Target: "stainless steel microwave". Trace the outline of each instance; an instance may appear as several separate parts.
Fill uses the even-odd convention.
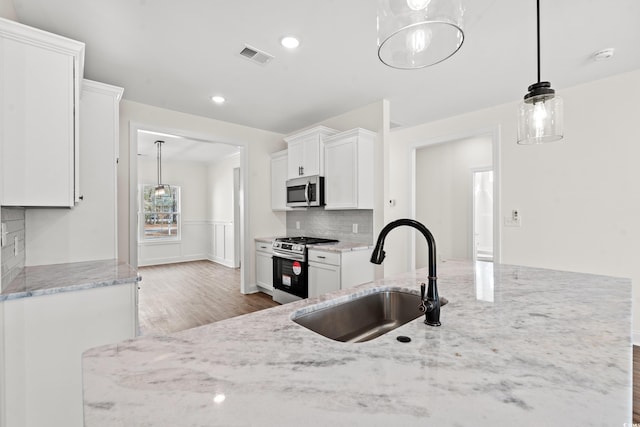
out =
[[[318,176],[311,176],[309,177],[295,178],[286,181],[286,193],[287,207],[307,207],[324,206],[324,177]]]

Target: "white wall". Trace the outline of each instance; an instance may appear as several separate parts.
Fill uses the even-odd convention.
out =
[[[198,162],[172,161],[168,159],[162,159],[162,175],[163,183],[181,187],[181,231],[180,240],[148,242],[139,241],[139,265],[152,265],[203,259],[207,259],[207,248],[211,240],[207,201],[208,195],[208,168],[206,163]],[[155,157],[138,157],[138,184],[144,184],[157,185],[157,162]]]
[[[12,21],[17,21],[17,18],[14,6],[12,0],[0,0],[0,17],[7,19],[14,20]]]
[[[235,154],[208,165],[208,205],[211,239],[208,251],[209,259],[231,267],[235,267],[234,258],[234,176],[234,168],[240,168],[240,154]]]
[[[209,183],[208,198],[208,202],[209,218],[214,221],[233,221],[234,210],[233,209],[233,168],[240,168],[240,159],[239,154],[227,157],[209,165],[208,170],[208,179]]]
[[[437,242],[437,251],[438,259],[472,259],[471,244],[473,202],[472,179],[472,170],[481,167],[492,166],[492,151],[491,138],[486,136],[469,138],[427,146],[416,150],[416,219],[426,225],[432,233]],[[428,258],[427,249],[423,236],[416,232],[416,267],[426,267]]]
[[[490,128],[499,129],[500,136],[499,153],[502,216],[514,209],[520,210],[523,225],[519,228],[502,228],[502,262],[506,263],[626,277],[632,277],[634,285],[634,331],[640,331],[640,244],[640,193],[638,189],[640,170],[637,165],[640,153],[637,100],[640,96],[640,70],[557,91],[564,98],[565,118],[565,137],[563,142],[533,146],[516,145],[516,102],[392,132],[389,140],[390,172],[386,177],[391,195],[398,200],[396,207],[387,210],[386,221],[409,215],[410,146],[418,141],[438,138]],[[403,271],[407,254],[407,244],[391,235],[384,246],[387,251],[386,274]]]
[[[255,291],[255,249],[253,238],[257,236],[271,236],[284,234],[286,229],[284,212],[275,212],[271,211],[270,190],[270,153],[286,148],[283,139],[283,135],[212,119],[178,112],[134,102],[123,99],[120,106],[120,159],[118,177],[118,225],[119,259],[130,261],[130,232],[136,228],[135,219],[130,216],[130,147],[135,135],[131,135],[130,129],[139,125],[151,130],[155,129],[167,132],[205,140],[234,144],[243,147],[242,176],[245,192],[243,202],[246,223],[243,227],[243,278],[247,292]]]

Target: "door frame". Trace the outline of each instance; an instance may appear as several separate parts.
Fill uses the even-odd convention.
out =
[[[475,218],[476,220],[476,205],[475,194],[473,190],[475,189],[475,174],[478,173],[490,172],[494,170],[492,166],[486,166],[484,167],[479,167],[471,168],[470,171],[471,176],[470,179],[470,184],[472,189],[471,196],[471,202],[472,210],[471,208],[470,228],[471,232],[469,245],[470,249],[470,257],[474,263],[477,259],[477,251],[475,247],[476,239]],[[495,212],[492,212],[492,222],[495,227]],[[494,176],[494,186],[495,184],[495,174]]]
[[[451,134],[435,138],[430,138],[414,142],[409,146],[410,150],[410,162],[411,166],[410,187],[410,204],[411,218],[416,218],[417,200],[416,196],[417,186],[416,180],[417,170],[417,150],[430,146],[479,137],[490,137],[492,142],[492,166],[494,174],[494,184],[493,188],[494,196],[493,210],[494,260],[495,263],[500,263],[501,257],[501,230],[500,226],[501,210],[500,200],[501,193],[500,168],[501,170],[500,153],[501,129],[499,125],[494,127],[482,128],[456,134]],[[416,231],[412,230],[412,238],[408,239],[408,247],[407,268],[409,272],[415,270],[415,258],[416,250],[415,239]]]
[[[203,134],[188,130],[141,123],[142,122],[129,121],[129,227],[128,231],[129,241],[129,258],[128,262],[134,269],[138,269],[138,204],[139,200],[137,196],[138,192],[137,153],[137,134],[139,130],[144,130],[180,136],[190,139],[206,142],[222,143],[235,146],[239,149],[240,161],[240,188],[239,195],[240,199],[238,215],[240,219],[240,263],[241,275],[240,292],[246,294],[252,292],[247,288],[250,281],[250,272],[247,268],[249,255],[248,250],[252,247],[251,242],[247,242],[249,234],[248,202],[249,183],[248,156],[248,143],[244,141],[229,141],[221,140],[212,135]]]

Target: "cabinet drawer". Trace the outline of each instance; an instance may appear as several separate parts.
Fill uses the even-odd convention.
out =
[[[316,250],[308,250],[308,262],[314,262],[328,264],[339,266],[341,265],[341,257],[340,253],[324,251]]]
[[[272,254],[272,244],[270,243],[260,242],[256,242],[256,251],[263,252],[263,253]]]

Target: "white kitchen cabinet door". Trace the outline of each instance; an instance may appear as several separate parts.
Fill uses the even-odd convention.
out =
[[[271,154],[271,205],[273,211],[280,211],[289,210],[286,205],[286,185],[288,169],[288,150],[284,150]]]
[[[33,206],[72,207],[79,199],[79,172],[77,168],[79,157],[78,145],[79,129],[78,111],[84,44],[22,25],[11,21],[0,19],[0,114],[0,145],[2,153],[2,187],[0,196],[1,204],[8,206]]]
[[[256,242],[256,284],[265,290],[269,292],[273,291],[273,265],[271,247],[270,243]]]
[[[4,375],[5,387],[9,392],[4,395],[6,412],[5,417],[6,426],[18,426],[29,427],[52,426],[83,427],[82,362],[82,353],[90,348],[113,343],[133,338],[136,333],[136,312],[137,283],[124,284],[3,301],[5,337],[3,349],[5,357]]]
[[[324,146],[325,168],[325,209],[373,209],[374,201],[374,149],[375,133],[360,129],[355,129],[326,138]]]
[[[315,297],[330,292],[338,290],[341,288],[341,267],[335,265],[312,262],[309,262],[308,269],[308,294],[309,298]]]
[[[341,262],[341,289],[346,289],[361,284],[370,282],[374,280],[375,270],[375,265],[370,262],[372,252],[372,248],[365,250],[355,250],[342,253]]]
[[[288,145],[288,162],[287,175],[288,179],[318,175],[324,176],[324,159],[323,140],[325,138],[338,132],[339,131],[322,126],[312,128],[284,138]]]
[[[308,258],[309,262],[308,275],[309,297],[313,297],[337,290],[344,289],[361,284],[374,281],[374,266],[370,261],[372,249],[363,249],[340,252],[336,252],[313,249],[308,251]]]

